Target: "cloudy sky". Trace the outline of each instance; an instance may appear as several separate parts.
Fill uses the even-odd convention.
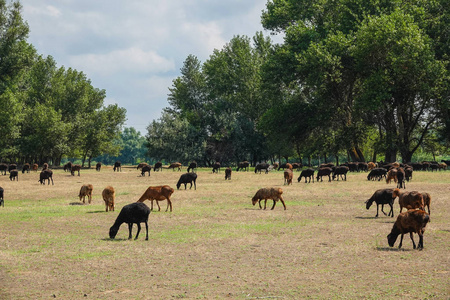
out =
[[[234,35],[246,35],[251,37],[258,31],[263,31],[265,35],[270,35],[261,27],[260,16],[268,0],[112,0],[20,0],[23,6],[23,17],[28,22],[30,29],[28,41],[34,45],[39,53],[45,56],[50,55],[54,57],[59,66],[70,67],[84,72],[96,88],[105,89],[107,94],[106,104],[116,103],[127,110],[127,127],[133,126],[145,136],[147,126],[151,121],[160,117],[162,108],[167,107],[167,95],[173,79],[177,77],[184,61],[189,54],[196,55],[203,63],[211,55],[214,49],[221,49]]]

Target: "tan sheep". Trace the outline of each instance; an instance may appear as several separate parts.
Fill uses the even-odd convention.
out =
[[[421,193],[423,198],[424,206],[424,207],[426,206],[428,210],[428,214],[430,214],[430,207],[431,201],[431,197],[429,193],[424,192],[422,193]]]
[[[83,199],[83,203],[85,203],[85,198],[87,195],[88,199],[88,203],[90,204],[92,200],[92,196],[93,186],[92,184],[86,184],[88,185],[83,185],[80,190],[79,194],[80,202],[82,197]]]
[[[255,205],[258,201],[260,209],[262,208],[261,205],[261,200],[265,199],[264,208],[265,209],[266,209],[267,199],[272,199],[273,201],[273,205],[271,209],[273,210],[275,206],[277,201],[279,200],[281,201],[283,205],[285,210],[286,210],[286,206],[284,201],[281,195],[283,192],[281,188],[262,188],[257,191],[255,195],[252,199],[252,204]]]
[[[168,204],[166,209],[166,213],[170,205],[170,211],[172,211],[172,204],[170,198],[170,197],[174,191],[174,189],[167,185],[162,185],[164,186],[150,186],[144,193],[137,202],[143,202],[146,200],[150,200],[151,202],[151,210],[153,210],[153,201],[156,200],[156,203],[158,207],[158,211],[160,211],[160,207],[158,201],[160,201],[167,200]]]
[[[285,186],[286,184],[288,185],[292,185],[293,176],[293,172],[292,169],[288,168],[289,169],[285,169],[284,174],[284,182]]]
[[[106,212],[115,210],[115,191],[113,187],[111,186],[107,186],[102,192],[102,196],[105,203],[106,211]]]
[[[388,184],[392,181],[390,180],[394,180],[395,183],[397,183],[397,169],[395,168],[393,168],[389,170],[387,174],[386,183]]]

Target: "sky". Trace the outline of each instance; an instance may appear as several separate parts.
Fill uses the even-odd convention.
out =
[[[263,31],[264,35],[269,36],[269,32],[263,30],[261,23],[261,15],[268,0],[91,0],[20,0],[23,7],[22,15],[30,27],[28,40],[42,56],[52,56],[59,66],[69,67],[85,73],[95,88],[106,89],[105,105],[116,103],[127,110],[126,127],[133,127],[145,135],[147,125],[161,116],[162,109],[168,106],[167,95],[174,79],[179,76],[184,60],[191,54],[197,56],[201,62],[205,62],[215,49],[220,49],[236,35],[245,35],[251,37],[258,31]],[[277,37],[271,37],[277,42]]]

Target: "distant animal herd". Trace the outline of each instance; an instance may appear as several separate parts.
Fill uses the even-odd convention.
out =
[[[423,236],[426,226],[430,219],[430,213],[431,195],[426,192],[400,190],[406,188],[405,181],[410,181],[413,176],[413,170],[419,171],[435,171],[446,170],[450,162],[443,159],[441,163],[433,162],[411,163],[402,164],[398,163],[351,162],[336,166],[331,163],[321,164],[318,169],[308,168],[303,169],[303,165],[299,163],[272,164],[264,163],[257,164],[254,170],[255,174],[267,173],[273,170],[284,170],[284,185],[292,185],[295,170],[301,171],[296,181],[300,182],[304,177],[305,183],[314,183],[314,175],[317,170],[316,180],[322,182],[324,176],[330,183],[333,179],[347,181],[347,172],[368,172],[367,180],[372,181],[385,179],[388,184],[393,181],[397,184],[397,188],[378,189],[365,203],[368,210],[375,201],[377,207],[377,213],[374,217],[379,217],[379,208],[381,204],[381,213],[394,218],[393,206],[395,198],[399,198],[400,211],[391,231],[387,237],[389,246],[393,247],[399,235],[401,235],[399,246],[401,249],[404,235],[409,233],[413,244],[413,248],[416,249],[413,233],[419,234],[418,250],[423,248]],[[132,225],[137,224],[138,229],[135,239],[137,239],[141,230],[141,223],[145,223],[146,229],[146,240],[148,240],[148,217],[153,208],[154,200],[160,212],[159,201],[167,201],[166,211],[172,212],[172,203],[170,198],[175,190],[168,185],[161,186],[150,186],[136,202],[124,206],[121,210],[109,233],[111,239],[115,238],[121,224],[127,223],[129,230],[129,239],[132,239]],[[260,209],[262,209],[261,201],[264,201],[264,210],[269,199],[273,200],[272,211],[279,200],[286,211],[282,188],[260,188],[252,198],[252,205],[259,204]],[[187,173],[181,175],[176,185],[178,190],[183,184],[186,190],[188,184],[196,190],[197,171],[197,162],[191,162],[187,169]],[[151,169],[155,172],[167,169],[182,171],[182,164],[178,162],[172,163],[166,168],[160,161],[151,166],[146,163],[140,163],[136,169],[141,172],[141,176],[150,175]],[[115,189],[111,186],[107,186],[102,192],[106,212],[115,210]],[[0,175],[6,175],[9,171],[10,181],[19,181],[19,174],[17,164],[0,163]],[[53,172],[49,168],[48,163],[43,163],[38,182],[42,184],[53,182]],[[78,197],[85,204],[86,197],[89,204],[91,203],[93,187],[91,184],[86,184],[81,187]],[[74,177],[76,172],[79,177],[82,166],[68,162],[62,167]],[[22,167],[22,173],[33,171],[38,172],[39,165],[24,163]],[[250,162],[244,161],[238,164],[236,171],[249,171]],[[219,173],[221,168],[220,161],[212,164],[212,173]],[[122,172],[121,161],[114,162],[113,172]],[[231,180],[232,168],[228,166],[225,170],[225,180]],[[0,186],[0,206],[4,206],[4,189]],[[96,163],[96,171],[101,171],[102,163]],[[388,213],[384,212],[384,205],[388,205],[390,209]],[[150,208],[142,202],[149,200],[151,204]],[[424,211],[426,206],[428,212]],[[404,207],[408,211],[403,211]]]

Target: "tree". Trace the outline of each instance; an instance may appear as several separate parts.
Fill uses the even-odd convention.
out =
[[[124,128],[121,134],[120,139],[120,144],[121,148],[120,154],[118,158],[122,163],[131,164],[136,164],[137,162],[141,162],[145,161],[146,153],[148,148],[145,147],[146,141],[145,137],[141,136],[140,132],[135,129],[134,127]]]

